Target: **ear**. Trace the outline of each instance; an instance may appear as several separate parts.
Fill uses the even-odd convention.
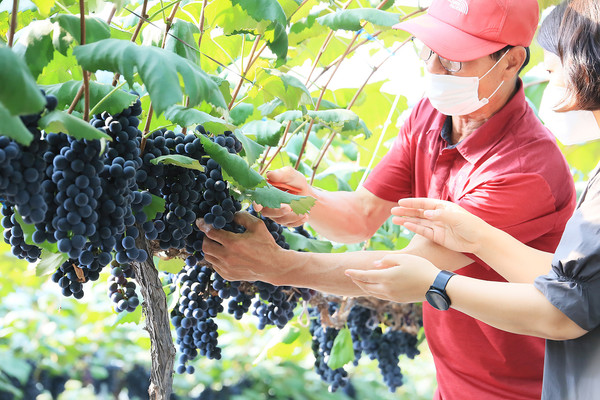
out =
[[[507,79],[516,77],[521,67],[524,63],[527,56],[527,52],[523,46],[515,46],[509,50],[505,57],[506,63],[506,68],[504,74],[504,78]]]

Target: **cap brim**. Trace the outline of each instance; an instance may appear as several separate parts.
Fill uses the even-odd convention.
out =
[[[470,61],[493,53],[505,47],[506,44],[478,38],[460,30],[428,14],[425,14],[394,25],[393,28],[407,31],[420,40],[441,57],[454,61]]]

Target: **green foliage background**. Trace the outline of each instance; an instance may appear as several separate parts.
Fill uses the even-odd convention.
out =
[[[0,60],[10,60],[0,67],[0,132],[24,141],[28,139],[15,115],[34,112],[41,108],[35,85],[40,85],[59,98],[59,110],[68,109],[82,81],[82,66],[91,72],[91,112],[120,110],[133,100],[110,85],[117,72],[122,76],[117,87],[134,89],[143,97],[142,125],[150,132],[159,128],[191,127],[201,123],[216,134],[232,128],[245,144],[244,165],[233,159],[228,173],[243,195],[266,202],[280,200],[261,192],[253,173],[295,164],[317,186],[326,190],[355,190],[369,169],[380,160],[397,131],[397,121],[409,105],[410,93],[391,94],[382,90],[385,80],[373,81],[340,68],[348,84],[330,88],[326,71],[337,71],[336,63],[345,52],[349,53],[340,65],[351,64],[357,47],[367,47],[371,56],[383,49],[393,52],[409,34],[389,29],[400,17],[419,11],[420,1],[386,1],[378,11],[379,0],[330,1],[270,0],[150,1],[146,10],[147,20],[134,42],[130,42],[143,8],[141,1],[86,1],[86,46],[80,46],[79,3],[72,0],[20,0],[18,6],[17,30],[12,51],[5,47],[10,31],[12,0],[0,2]],[[26,358],[79,379],[90,373],[102,376],[109,364],[149,364],[149,339],[139,324],[140,314],[118,319],[105,295],[105,277],[87,289],[83,302],[62,298],[58,289],[44,276],[36,276],[36,268],[7,255],[8,246],[0,246],[0,389],[7,384],[6,376],[27,377]],[[237,322],[227,319],[221,323],[221,342],[224,348],[224,361],[199,360],[195,376],[176,376],[176,393],[196,393],[204,387],[234,383],[244,376],[251,376],[256,384],[245,393],[243,399],[323,399],[344,398],[343,394],[329,394],[311,368],[310,337],[298,321],[283,330],[258,331],[252,320]],[[416,361],[401,360],[407,379],[399,394],[391,395],[382,384],[374,363],[363,362],[354,370],[353,381],[361,398],[430,398],[435,386],[432,362],[424,341]],[[387,222],[368,243],[352,246],[333,244],[332,251],[403,248],[411,236]],[[597,162],[600,142],[563,148],[579,186]],[[531,62],[525,73],[526,93],[533,106],[538,107],[545,84],[533,67],[541,63],[542,50],[534,43]],[[63,112],[46,116],[45,126],[63,128],[76,135],[90,134]],[[74,380],[64,399],[89,393]],[[159,269],[177,272],[179,263],[160,261]],[[82,116],[83,100],[76,105],[73,115]],[[539,0],[542,10],[558,1]],[[113,5],[115,13],[110,25],[105,22]],[[314,74],[306,80],[310,67],[316,59]],[[155,111],[150,118],[150,103]]]

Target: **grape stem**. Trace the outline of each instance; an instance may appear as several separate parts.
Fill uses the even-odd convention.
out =
[[[8,46],[11,47],[13,46],[14,37],[17,27],[17,20],[18,8],[19,0],[13,0],[13,4],[11,17],[10,30],[8,40]]]

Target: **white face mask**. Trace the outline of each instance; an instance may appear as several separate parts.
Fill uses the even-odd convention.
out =
[[[597,139],[600,139],[600,128],[593,113],[587,110],[579,110],[563,112],[556,112],[554,109],[564,97],[566,92],[566,88],[561,87],[549,84],[544,91],[539,111],[539,116],[547,127],[563,145],[569,145],[578,144]]]
[[[479,109],[489,103],[489,99],[497,92],[504,82],[503,80],[488,98],[479,99],[478,91],[479,81],[492,71],[507,53],[508,51],[481,77],[465,77],[450,75],[432,74],[426,73],[426,95],[434,107],[443,114],[453,116],[467,115]]]

